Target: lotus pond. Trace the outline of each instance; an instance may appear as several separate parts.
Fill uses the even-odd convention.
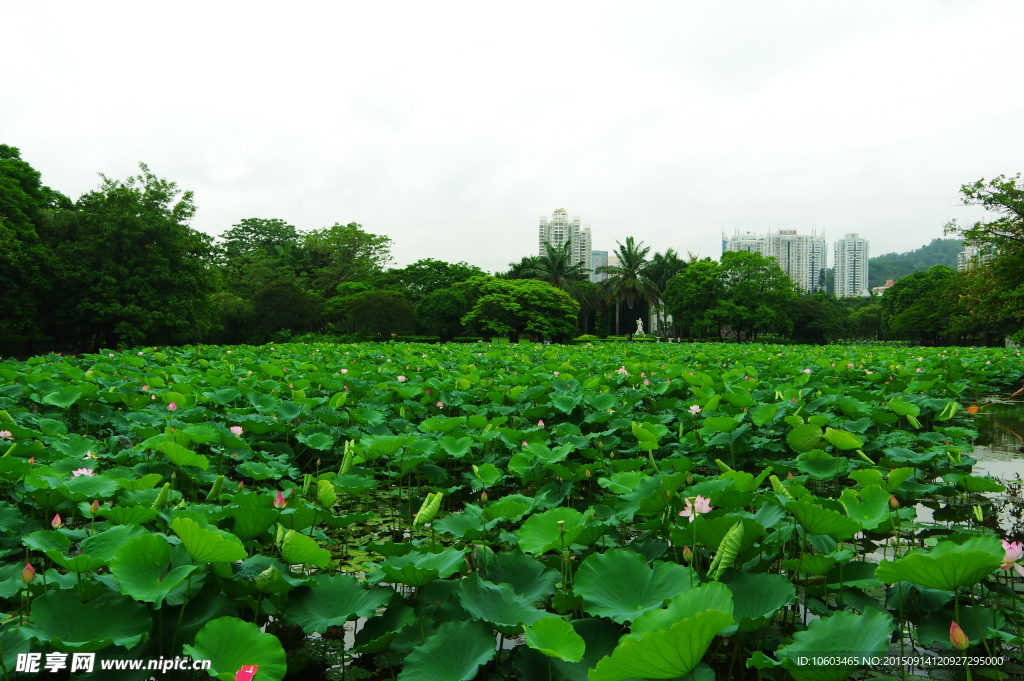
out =
[[[96,653],[97,668],[74,679],[144,679],[152,672],[100,670],[101,661],[186,656],[210,661],[210,676],[231,680],[244,666],[257,665],[257,681],[298,678],[430,680],[825,679],[904,677],[916,669],[862,658],[929,653],[958,660],[940,671],[949,679],[1021,677],[1021,550],[997,519],[1003,483],[973,470],[977,419],[1000,407],[989,402],[1020,387],[1024,360],[1016,350],[639,344],[558,345],[370,345],[147,348],[73,358],[53,355],[0,363],[0,582],[2,670],[6,678],[30,678],[16,669],[19,653]]]

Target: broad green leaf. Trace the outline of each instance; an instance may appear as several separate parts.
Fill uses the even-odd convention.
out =
[[[148,635],[152,626],[152,619],[146,607],[130,598],[109,593],[85,604],[81,603],[77,594],[71,589],[54,589],[33,600],[31,618],[22,625],[20,633],[26,638],[32,638],[63,652],[94,652],[116,644],[130,649]]]
[[[739,572],[727,586],[732,591],[735,607],[732,614],[738,622],[740,631],[753,631],[765,625],[776,611],[792,602],[795,597],[795,587],[792,581],[778,574],[766,573],[745,573]]]
[[[195,520],[180,517],[172,520],[170,527],[181,540],[189,555],[193,561],[202,563],[231,562],[246,559],[247,553],[236,536],[226,532],[202,528]]]
[[[559,507],[529,517],[516,534],[519,539],[519,547],[524,553],[541,554],[557,549],[568,548],[580,533],[586,522],[585,515],[576,510],[568,507]]]
[[[69,500],[76,503],[82,501],[97,499],[109,499],[114,497],[121,489],[120,483],[116,480],[102,475],[82,475],[73,478],[58,486],[57,490]]]
[[[82,553],[104,560],[109,562],[124,545],[133,539],[147,534],[146,530],[136,525],[123,525],[94,534],[82,541],[79,548]]]
[[[189,450],[174,442],[160,442],[155,445],[154,449],[163,453],[175,464],[181,466],[195,466],[203,470],[207,470],[209,466],[209,462],[206,457]]]
[[[844,431],[827,428],[824,436],[827,441],[839,450],[855,450],[863,447],[863,441],[852,433]]]
[[[778,404],[765,404],[751,412],[751,419],[755,425],[762,426],[775,418],[778,410]]]
[[[1004,552],[999,540],[993,537],[977,537],[959,545],[950,541],[941,542],[928,553],[918,550],[913,551],[894,561],[881,560],[874,575],[884,583],[890,584],[899,581],[906,581],[933,589],[951,590],[976,584],[1001,566]]]
[[[417,646],[403,661],[402,671],[398,676],[398,681],[468,681],[476,676],[480,667],[492,659],[495,653],[495,638],[491,629],[481,622],[454,621],[442,624],[434,635],[429,637],[425,644]]]
[[[799,664],[798,659],[802,657],[821,657],[832,658],[848,656],[866,656],[883,654],[888,647],[893,625],[892,617],[887,613],[869,608],[863,616],[844,611],[838,611],[829,616],[810,621],[805,631],[798,631],[793,636],[793,643],[778,650],[775,656],[797,681],[841,681],[848,678],[857,669],[857,665],[845,665],[834,660],[824,666],[815,666],[812,659],[809,663]]]
[[[350,620],[359,617],[372,618],[376,614],[376,610],[389,602],[394,594],[393,589],[375,586],[367,589],[356,578],[349,575],[335,575],[330,577],[320,576],[315,587],[301,587],[290,594],[287,607],[284,613],[285,619],[301,626],[307,635],[317,632],[323,634],[330,626],[341,625]]]
[[[647,632],[639,639],[626,636],[610,656],[601,659],[588,675],[589,681],[622,681],[626,679],[675,679],[691,674],[698,666],[716,634],[733,623],[732,617],[723,611],[708,610],[676,623],[669,629]]]
[[[732,616],[734,609],[734,597],[729,587],[718,582],[713,582],[696,586],[673,598],[666,607],[645,612],[633,622],[630,635],[639,639],[645,632],[669,629],[675,623],[707,610],[718,610]]]
[[[456,459],[461,458],[470,452],[473,444],[473,439],[469,437],[456,438],[450,435],[446,435],[438,439],[438,444],[451,456]]]
[[[503,551],[498,553],[493,562],[487,567],[486,578],[493,583],[510,585],[516,593],[531,602],[544,601],[555,592],[555,584],[562,579],[558,571],[546,567],[538,560],[518,551]]]
[[[400,583],[416,587],[421,587],[439,578],[444,579],[458,571],[464,563],[465,557],[465,551],[450,547],[444,551],[436,554],[430,553],[412,552],[404,556],[390,556],[381,566],[379,576],[387,581]]]
[[[324,451],[332,449],[335,444],[335,438],[323,432],[318,432],[307,435],[299,435],[295,438],[310,447],[317,450]]]
[[[287,667],[286,654],[278,638],[274,635],[262,632],[258,626],[235,617],[223,617],[209,621],[196,635],[194,644],[184,646],[183,652],[195,660],[211,660],[209,675],[221,681],[235,681],[237,673],[245,666],[256,666],[259,681],[280,681],[284,678]]]
[[[840,500],[850,517],[860,523],[864,529],[873,530],[889,518],[889,503],[891,494],[877,485],[870,485],[861,489],[859,493],[851,488],[843,490]]]
[[[731,417],[724,416],[718,417],[708,417],[701,422],[702,427],[722,433],[726,433],[731,432],[739,426],[739,422]]]
[[[309,564],[321,568],[327,568],[330,562],[331,555],[329,551],[319,546],[315,540],[294,530],[288,530],[285,534],[281,544],[282,558],[289,564]]]
[[[154,519],[158,516],[159,512],[151,508],[142,506],[126,507],[116,506],[111,508],[101,508],[98,515],[113,523],[120,525],[139,525],[150,521]]]
[[[555,617],[544,617],[525,629],[525,638],[528,646],[539,651],[547,656],[570,662],[578,662],[582,659],[585,652],[585,641],[574,629],[571,624],[562,619]]]
[[[110,561],[111,572],[119,580],[121,593],[140,601],[154,603],[156,608],[160,607],[166,595],[199,567],[195,565],[183,565],[172,568],[171,547],[167,540],[162,536],[154,534],[146,534],[134,538],[124,544]],[[139,526],[121,526],[130,528]]]
[[[788,501],[785,508],[790,511],[807,533],[814,534],[828,535],[838,539],[850,538],[861,529],[860,524],[856,521],[830,509],[826,509],[806,502]]]
[[[813,424],[805,424],[794,427],[787,436],[787,442],[794,451],[800,453],[809,451],[818,447],[821,440],[821,428]]]
[[[280,511],[274,508],[238,507],[233,507],[226,509],[234,519],[234,524],[232,528],[232,533],[242,540],[247,541],[260,536],[274,525],[280,517]]]
[[[546,611],[537,609],[525,599],[516,594],[510,585],[504,584],[499,585],[484,581],[479,577],[479,573],[474,573],[468,577],[460,581],[459,600],[463,608],[475,618],[486,622],[499,629],[513,629],[523,624],[528,625],[550,615]]]
[[[73,387],[66,387],[56,391],[52,392],[44,396],[42,400],[43,403],[56,406],[61,409],[67,409],[77,401],[83,394],[81,390]]]
[[[891,411],[901,416],[911,416],[915,417],[920,415],[920,407],[916,404],[897,398],[892,398],[886,405]]]
[[[648,566],[646,558],[637,552],[621,549],[613,549],[603,553],[595,553],[586,558],[577,570],[574,592],[585,600],[584,610],[592,615],[608,617],[620,623],[634,620],[645,612],[662,606],[664,602],[684,592],[699,581],[691,569],[674,563],[655,561],[652,567]]]

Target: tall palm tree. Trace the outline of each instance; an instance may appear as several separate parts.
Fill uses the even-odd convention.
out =
[[[536,277],[539,268],[538,261],[540,256],[524,256],[520,262],[509,264],[509,271],[494,274],[495,278],[510,279],[527,279]]]
[[[626,302],[631,320],[637,298],[647,301],[650,305],[660,299],[657,287],[650,277],[650,262],[645,258],[651,247],[643,247],[643,242],[637,244],[633,237],[627,237],[625,244],[617,241],[618,247],[613,253],[619,258],[619,266],[603,266],[598,268],[598,273],[606,273],[613,275],[601,283],[602,287],[616,303]]]
[[[536,258],[536,265],[537,271],[535,277],[569,293],[575,295],[577,284],[588,279],[589,269],[582,263],[572,263],[571,240],[561,244],[555,245],[545,242],[545,252]]]
[[[654,285],[658,291],[659,303],[655,309],[657,321],[655,330],[660,330],[661,324],[661,315],[663,311],[665,297],[670,280],[677,274],[686,269],[688,263],[681,259],[674,249],[670,248],[663,254],[657,252],[652,256],[649,266],[648,277]]]

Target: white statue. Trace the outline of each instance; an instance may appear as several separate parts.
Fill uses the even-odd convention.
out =
[[[638,317],[637,321],[637,325],[635,335],[640,336],[644,336],[644,329],[642,319]]]

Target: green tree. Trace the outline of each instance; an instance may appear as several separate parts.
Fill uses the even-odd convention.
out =
[[[463,262],[453,263],[427,258],[417,261],[403,268],[390,269],[372,279],[373,286],[378,289],[400,291],[411,303],[416,303],[434,291],[450,288],[455,284],[476,276],[485,274],[480,268]]]
[[[677,329],[676,333],[683,336],[705,338],[712,335],[717,337],[721,335],[720,330],[721,322],[719,306],[723,300],[725,292],[721,265],[709,257],[699,261],[690,263],[687,268],[673,277],[666,288],[666,302]]]
[[[399,293],[374,289],[361,292],[347,298],[343,305],[343,310],[346,314],[353,331],[381,338],[396,335],[411,333],[415,327],[416,319],[413,306]]]
[[[391,239],[385,236],[367,233],[358,223],[336,224],[332,227],[303,234],[301,241],[306,261],[304,265],[311,280],[312,288],[323,295],[334,291],[338,283],[356,281],[365,281],[382,272],[384,267],[391,259]]]
[[[507,279],[523,279],[536,278],[539,270],[539,256],[524,256],[519,263],[509,263],[509,271],[494,274],[496,278]]]
[[[881,298],[882,320],[882,331],[891,338],[932,342],[945,335],[947,322],[952,311],[946,295],[947,284],[957,274],[948,266],[936,265],[925,271],[914,272],[896,281]]]
[[[793,323],[793,329],[790,338],[797,343],[824,345],[828,343],[845,337],[848,333],[847,318],[849,313],[834,296],[823,292],[810,295],[801,295],[791,301],[789,315]]]
[[[561,244],[553,245],[545,241],[544,248],[545,252],[537,258],[535,278],[548,283],[575,296],[579,283],[587,281],[589,270],[583,263],[572,263],[571,241],[567,241]]]
[[[669,283],[674,276],[684,270],[688,263],[678,256],[674,249],[670,248],[663,254],[656,252],[651,258],[647,273],[649,279],[657,291],[659,304],[655,309],[656,316],[655,331],[661,332],[661,317],[665,309],[665,301]],[[691,261],[696,257],[691,255]]]
[[[140,164],[141,174],[122,181],[102,176],[101,187],[82,196],[75,204],[74,216],[49,228],[46,237],[55,252],[61,273],[58,283],[61,294],[60,320],[67,326],[77,328],[82,336],[92,335],[108,344],[177,343],[199,340],[209,324],[208,296],[214,289],[210,263],[212,238],[187,226],[195,211],[192,192],[179,190],[175,183],[156,177],[144,164]]]
[[[416,306],[415,311],[418,322],[422,328],[439,337],[442,342],[450,342],[463,331],[462,318],[470,311],[464,295],[454,288],[443,288],[431,292],[424,296]]]
[[[228,258],[236,257],[256,251],[272,255],[278,252],[277,249],[297,248],[300,241],[300,235],[295,227],[280,219],[246,218],[220,235],[220,246]]]
[[[638,245],[632,237],[627,237],[625,244],[617,241],[618,247],[614,252],[620,261],[618,266],[602,266],[598,268],[597,273],[607,273],[612,275],[600,284],[611,300],[617,303],[626,303],[628,310],[627,327],[631,334],[635,306],[638,299],[653,305],[658,302],[660,294],[655,283],[650,277],[650,262],[645,258],[651,247],[644,247],[641,241]]]
[[[784,334],[789,332],[792,323],[789,314],[790,305],[797,295],[796,286],[778,265],[774,258],[767,258],[758,253],[751,253],[743,251],[730,252],[722,254],[721,265],[725,296],[719,307],[721,321],[730,325],[740,338],[756,339],[758,333],[769,330]]]
[[[479,276],[456,285],[455,289],[464,294],[470,307],[462,322],[487,334],[491,333],[506,335],[515,342],[522,333],[553,340],[566,340],[575,336],[577,326],[576,317],[579,311],[579,303],[567,293],[545,282],[527,279],[519,280],[505,280],[487,276]]]

